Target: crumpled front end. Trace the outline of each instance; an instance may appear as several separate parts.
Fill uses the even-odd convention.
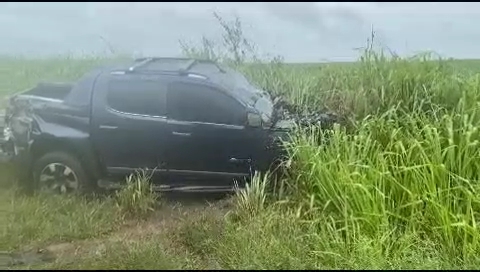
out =
[[[301,127],[314,126],[318,126],[323,128],[328,129],[332,128],[334,123],[344,123],[344,120],[338,115],[334,113],[328,112],[323,112],[317,111],[305,113],[301,112],[298,108],[291,104],[286,102],[280,98],[276,98],[275,105],[274,118],[276,121],[274,127],[285,128],[288,122],[289,128],[293,128],[296,124]]]
[[[6,114],[2,113],[1,115],[0,113],[0,130],[2,133],[0,136],[0,163],[3,163],[10,162],[13,156],[14,152],[14,148],[12,138],[12,133],[10,128],[7,124],[6,118]]]
[[[301,113],[292,105],[278,98],[274,103],[274,121],[270,129],[270,141],[268,148],[272,157],[278,159],[287,155],[283,144],[290,141],[291,133],[297,128],[308,127],[313,126],[320,127],[323,129],[332,129],[334,124],[340,124],[344,123],[344,120],[334,113],[316,112],[306,113]]]
[[[31,171],[30,170],[32,159],[30,152],[30,148],[32,143],[31,134],[31,118],[28,118],[26,113],[23,109],[18,112],[18,108],[15,115],[10,103],[4,114],[0,114],[0,126],[3,132],[0,142],[0,162],[9,163],[14,168],[20,187],[24,187],[30,183],[31,177]]]

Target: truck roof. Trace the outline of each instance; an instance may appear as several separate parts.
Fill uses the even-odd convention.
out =
[[[221,84],[230,89],[235,85],[249,82],[240,73],[228,67],[222,65],[214,61],[202,59],[186,58],[151,57],[143,58],[135,59],[134,62],[126,66],[113,68],[111,72],[116,73],[136,73],[143,74],[147,73],[186,76],[210,81],[214,83]]]
[[[241,99],[250,104],[254,103],[261,92],[247,80],[244,75],[233,69],[211,60],[188,58],[149,57],[134,60],[130,65],[117,69],[111,72],[118,73],[149,73],[185,76],[201,80],[205,80],[220,86]]]
[[[209,60],[186,58],[149,57],[136,59],[132,62],[121,65],[100,67],[84,75],[73,88],[71,93],[65,102],[80,105],[78,104],[86,105],[90,103],[91,90],[96,79],[100,75],[104,73],[117,74],[158,74],[184,76],[198,80],[204,80],[219,85],[246,102],[250,104],[255,102],[261,91],[256,88],[240,73],[231,68]]]

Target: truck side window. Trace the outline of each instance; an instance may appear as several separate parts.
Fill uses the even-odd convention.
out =
[[[175,120],[184,121],[199,122],[219,124],[238,125],[244,125],[246,118],[245,109],[238,101],[224,93],[207,86],[196,84],[177,82],[171,84],[168,89],[167,96],[167,107],[168,117]]]
[[[126,77],[124,78],[113,78],[109,83],[107,97],[107,104],[113,109],[121,112],[152,116],[166,116],[165,99],[166,91],[158,81],[147,79]]]

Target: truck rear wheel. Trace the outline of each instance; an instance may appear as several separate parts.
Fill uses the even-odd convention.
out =
[[[36,190],[45,192],[58,194],[81,193],[91,192],[93,188],[92,184],[80,161],[70,154],[63,152],[53,152],[44,155],[35,162],[33,168],[33,175]]]

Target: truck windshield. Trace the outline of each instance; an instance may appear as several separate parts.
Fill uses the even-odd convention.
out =
[[[272,123],[273,103],[270,98],[270,96],[266,97],[267,96],[263,96],[259,99],[258,99],[254,106],[259,112],[261,114],[263,122],[264,122],[266,126],[270,126]]]
[[[265,125],[271,124],[273,111],[274,106],[270,96],[267,92],[261,90],[250,84],[241,88],[237,92],[241,99],[251,106],[255,108],[260,114]]]
[[[228,67],[226,67],[229,76],[222,80],[228,89],[233,89],[236,95],[250,106],[255,108],[261,115],[262,119],[266,126],[270,125],[272,121],[273,109],[274,109],[273,102],[270,96],[267,92],[262,90],[247,80],[244,75]]]

